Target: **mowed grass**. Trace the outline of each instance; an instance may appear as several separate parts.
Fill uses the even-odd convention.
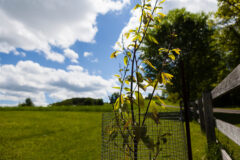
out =
[[[3,160],[64,160],[74,160],[78,159],[91,160],[95,160],[100,159],[101,151],[101,113],[91,112],[51,112],[29,111],[7,111],[5,112],[0,112],[0,159]]]
[[[43,111],[5,111],[0,113],[0,160],[53,160],[101,160],[101,118],[102,112],[65,112],[53,111],[49,112]],[[205,159],[206,141],[205,135],[201,134],[199,124],[192,122],[191,124],[191,131],[193,154],[194,160],[201,160]]]
[[[191,140],[192,148],[193,160],[206,160],[206,153],[207,141],[205,135],[201,132],[200,125],[196,122],[191,122],[190,124],[190,128]]]

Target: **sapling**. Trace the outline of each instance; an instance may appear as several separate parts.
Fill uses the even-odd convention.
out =
[[[158,53],[164,55],[164,57],[161,68],[158,68],[151,63],[150,59],[144,58],[141,51],[141,46],[144,42],[145,38],[158,45],[158,41],[151,35],[151,29],[159,27],[152,22],[157,21],[161,22],[165,15],[160,12],[162,8],[161,6],[164,1],[154,0],[142,0],[139,5],[137,3],[133,10],[139,10],[141,14],[139,20],[139,25],[135,29],[131,29],[124,34],[125,39],[131,39],[131,43],[124,47],[124,41],[122,44],[118,43],[118,44],[121,49],[114,51],[109,58],[115,58],[120,54],[123,58],[124,66],[119,69],[119,74],[114,75],[118,78],[120,86],[114,88],[119,90],[119,97],[113,105],[113,108],[115,124],[108,128],[109,140],[112,141],[119,135],[122,137],[123,141],[121,152],[124,152],[125,156],[130,159],[137,160],[138,158],[138,146],[141,140],[149,150],[149,160],[156,160],[161,150],[160,144],[166,143],[166,136],[169,136],[169,133],[157,135],[157,140],[152,139],[148,133],[148,127],[146,124],[146,119],[151,118],[156,124],[160,124],[159,113],[159,108],[164,108],[165,106],[164,102],[159,96],[154,94],[157,90],[161,89],[161,85],[171,84],[171,80],[173,76],[169,73],[164,72],[164,66],[169,63],[175,60],[175,56],[180,55],[180,49],[172,49],[171,44],[168,45],[168,48],[159,48]],[[148,65],[158,72],[157,73],[154,78],[146,77],[145,72],[144,65]],[[151,94],[146,104],[142,93],[147,91],[145,90],[151,90]],[[173,32],[169,39],[173,39],[177,36]]]

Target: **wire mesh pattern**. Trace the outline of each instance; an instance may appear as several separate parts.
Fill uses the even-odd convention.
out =
[[[146,128],[147,136],[144,136],[150,138],[154,148],[153,148],[144,142],[143,143],[144,139],[139,140],[138,144],[137,159],[140,160],[187,160],[187,152],[185,135],[183,123],[180,114],[177,112],[167,112],[163,113],[159,113],[159,117],[160,119],[158,124],[153,119],[149,118],[146,119],[145,123],[148,128]],[[102,120],[102,160],[129,160],[133,159],[133,150],[134,146],[133,141],[130,136],[126,137],[126,135],[122,134],[123,130],[115,123],[116,121],[115,117],[113,113],[103,113]],[[126,132],[132,133],[135,131],[131,130]],[[143,115],[140,117],[143,118]]]

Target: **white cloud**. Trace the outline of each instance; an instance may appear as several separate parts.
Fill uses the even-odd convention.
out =
[[[88,57],[93,55],[93,53],[91,52],[84,52],[84,57]]]
[[[212,12],[217,10],[217,0],[169,0],[165,2],[164,1],[162,8],[163,6],[163,8],[162,12],[166,14],[167,14],[169,10],[175,9],[177,8],[181,8],[185,7],[187,11],[194,12],[194,13],[202,11],[208,12]],[[136,10],[131,10],[131,16],[128,22],[124,28],[122,30],[117,41],[121,43],[122,41],[122,35],[131,29],[134,29],[139,26],[139,18],[141,13],[139,8]],[[132,38],[126,39],[124,36],[124,45],[126,46],[130,44]],[[121,50],[121,49],[116,43],[113,48],[116,50]]]
[[[134,28],[138,27],[139,23],[139,18],[141,14],[141,10],[139,9],[135,9],[137,10],[131,10],[131,17],[128,22],[127,24],[122,30],[117,42],[122,43],[123,40],[123,42],[125,46],[125,47],[129,45],[131,43],[132,37],[129,37],[127,40],[125,36],[121,36],[123,35],[131,29],[136,29]],[[120,46],[116,43],[114,47],[115,50],[121,50]]]
[[[202,12],[200,11],[209,12],[213,12],[217,10],[217,0],[169,0],[164,3],[163,4],[163,10],[166,14],[169,10],[177,8],[181,8],[185,7],[188,11],[196,13],[197,12]]]
[[[22,102],[28,97],[30,97],[36,105],[47,105],[46,96],[47,93],[50,98],[57,100],[61,100],[74,97],[84,97],[103,98],[107,98],[107,93],[113,93],[114,91],[113,86],[116,86],[116,78],[109,79],[105,79],[100,76],[92,75],[88,73],[85,69],[78,65],[69,65],[66,70],[50,68],[41,66],[37,63],[30,61],[20,61],[15,65],[2,65],[0,68],[0,100]]]
[[[0,52],[9,53],[17,48],[21,48],[25,50],[31,50],[40,51],[44,53],[47,59],[60,62],[64,61],[63,55],[56,53],[52,53],[50,45],[65,49],[70,47],[75,41],[88,42],[94,42],[94,37],[97,31],[96,18],[99,14],[105,14],[110,11],[120,11],[126,4],[130,3],[130,0],[73,0],[69,1],[61,0],[44,0],[38,1],[20,0],[14,0],[8,1],[4,0],[0,0],[0,17],[1,21],[0,30]]]
[[[16,50],[13,51],[14,55],[21,55],[19,56],[25,57],[26,55],[26,53],[20,51],[20,52]]]
[[[64,55],[72,61],[70,62],[77,63],[78,63],[78,60],[77,59],[79,58],[78,54],[74,51],[70,49],[65,49],[64,51]]]
[[[95,63],[97,63],[99,61],[98,58],[93,57],[93,53],[91,52],[84,52],[83,56],[87,58],[90,62]]]
[[[93,63],[97,63],[98,62],[98,58],[95,58],[90,61]]]

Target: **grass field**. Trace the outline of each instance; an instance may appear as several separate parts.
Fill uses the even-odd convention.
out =
[[[54,111],[50,112],[42,111],[2,111],[0,114],[0,159],[3,160],[50,160],[83,160],[100,160],[101,154],[101,112],[62,112]],[[195,123],[191,123],[192,142],[193,150],[194,160],[203,160],[205,156],[206,138],[201,134],[199,125]]]
[[[230,139],[224,135],[219,131],[216,128],[216,136],[218,140],[222,145],[225,150],[230,154],[231,158],[233,158],[233,160],[239,160],[240,158],[240,149],[239,145],[238,145]]]
[[[0,159],[3,160],[64,160],[77,160],[75,159],[93,160],[100,159],[101,133],[101,113],[71,112],[53,112],[25,111],[13,111],[9,112],[0,112]]]

